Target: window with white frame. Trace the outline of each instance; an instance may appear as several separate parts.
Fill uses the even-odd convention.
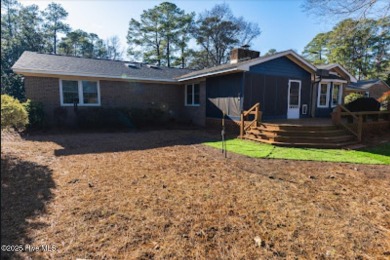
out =
[[[200,103],[200,85],[198,84],[187,84],[185,90],[185,105],[188,106],[198,106]]]
[[[100,106],[100,90],[98,81],[76,80],[60,80],[60,93],[61,105],[64,106],[72,105],[76,103],[81,106]]]
[[[329,101],[329,87],[330,83],[320,83],[318,87],[318,94],[317,107],[323,108],[328,107]]]
[[[331,103],[332,107],[334,107],[341,103],[342,97],[342,88],[340,84],[333,84],[332,93],[332,99]]]

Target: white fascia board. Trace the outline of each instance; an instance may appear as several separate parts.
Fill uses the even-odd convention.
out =
[[[335,67],[339,67],[342,71],[350,77],[350,81],[354,83],[358,82],[357,81],[357,79],[347,71],[344,67],[337,63],[335,64],[334,64],[331,66],[327,68],[329,70]]]
[[[343,83],[349,83],[345,80],[335,79],[321,79],[321,82],[328,82]]]
[[[237,71],[241,71],[240,69],[236,68],[232,68],[230,69],[222,70],[213,72],[205,73],[197,75],[184,78],[178,79],[179,82],[195,79],[204,77],[209,76],[220,74],[228,72]]]
[[[56,75],[61,76],[68,76],[81,77],[102,78],[113,79],[130,80],[147,81],[162,82],[177,83],[177,81],[172,79],[164,79],[146,78],[134,77],[130,77],[126,75],[122,75],[121,77],[115,76],[101,75],[93,74],[77,73],[69,72],[65,73],[61,71],[55,71],[39,70],[12,68],[14,72],[21,74],[25,73],[34,74],[44,74],[56,76]]]
[[[256,65],[275,59],[285,56],[290,55],[294,56],[297,59],[310,68],[315,72],[317,69],[316,67],[309,63],[293,51],[290,50],[290,51],[283,52],[278,54],[272,55],[269,56],[257,61],[249,62],[238,67],[239,68],[243,70],[249,71],[249,68],[252,66]]]

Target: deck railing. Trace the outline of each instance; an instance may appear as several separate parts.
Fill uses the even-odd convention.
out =
[[[341,126],[348,131],[357,137],[357,139],[360,143],[362,140],[363,126],[364,122],[368,117],[372,117],[377,121],[381,119],[390,120],[390,111],[370,111],[356,112],[352,112],[342,105],[338,105],[332,114],[332,120],[335,125]],[[346,123],[345,121],[346,118]]]
[[[252,126],[257,127],[259,122],[261,121],[260,103],[257,103],[254,105],[249,109],[245,111],[242,111],[241,115],[240,132],[240,138],[244,138],[243,137],[248,129],[250,129]],[[245,123],[249,115],[254,115],[254,119],[247,124],[245,124]]]

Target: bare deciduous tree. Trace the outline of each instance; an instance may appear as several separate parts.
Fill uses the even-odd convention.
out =
[[[359,19],[365,18],[370,15],[374,15],[378,17],[385,17],[389,14],[390,6],[390,2],[385,0],[305,0],[302,6],[305,11],[320,17],[324,17],[335,16],[344,19],[348,17]]]

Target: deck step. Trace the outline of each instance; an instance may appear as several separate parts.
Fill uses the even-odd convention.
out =
[[[255,138],[263,139],[272,141],[277,142],[301,142],[305,143],[316,142],[324,142],[337,143],[341,142],[354,140],[354,136],[345,134],[341,135],[333,136],[313,136],[297,135],[293,136],[279,135],[275,135],[259,134],[255,134],[251,132],[250,132],[246,135],[249,135]]]
[[[338,136],[343,135],[347,132],[346,131],[342,129],[322,130],[302,130],[298,129],[288,130],[273,130],[265,129],[258,127],[256,128],[252,128],[249,132],[253,134],[272,136],[301,136],[301,135],[317,137],[326,135],[327,136]]]
[[[307,125],[279,124],[275,124],[263,123],[258,126],[259,129],[271,131],[277,130],[275,131],[325,131],[336,130],[340,129],[336,126],[330,125],[325,125],[311,126]]]
[[[279,142],[266,140],[253,137],[249,136],[244,136],[244,139],[246,139],[259,142],[266,143],[278,146],[295,147],[317,148],[325,148],[329,149],[336,148],[342,148],[357,144],[359,142],[355,141],[348,141],[337,143],[331,143],[311,142]]]
[[[357,143],[355,136],[348,132],[333,125],[311,125],[285,124],[263,123],[258,126],[249,129],[244,136],[245,139],[257,141],[282,146],[328,148],[340,148],[352,145]]]

